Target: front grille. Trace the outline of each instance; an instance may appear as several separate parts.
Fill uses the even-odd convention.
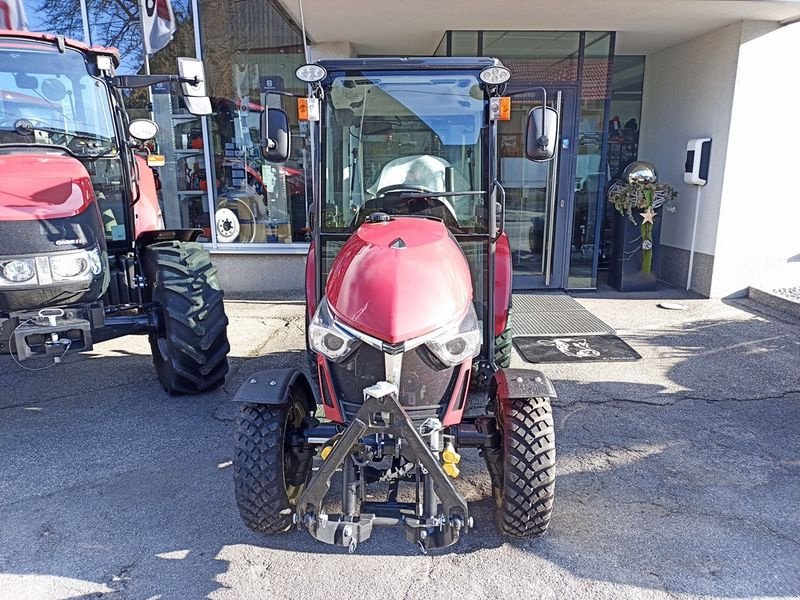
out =
[[[425,347],[421,346],[403,355],[402,372],[399,394],[401,404],[415,423],[420,423],[431,416],[442,419],[457,380],[457,370],[452,367],[442,367]],[[332,381],[346,421],[351,421],[363,403],[363,389],[385,379],[385,367],[384,356],[382,352],[366,344],[361,344],[357,350],[342,364],[329,363]]]

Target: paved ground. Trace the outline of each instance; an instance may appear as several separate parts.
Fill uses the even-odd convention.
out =
[[[498,537],[492,524],[488,480],[476,456],[469,458],[457,487],[471,500],[478,527],[453,549],[422,557],[395,531],[381,530],[354,555],[320,545],[299,532],[269,539],[246,531],[237,516],[231,480],[232,395],[246,374],[267,367],[301,362],[303,307],[297,303],[231,303],[232,371],[226,388],[197,398],[169,398],[154,381],[145,340],[128,338],[100,345],[92,355],[40,373],[22,372],[5,356],[0,364],[0,599],[85,597],[191,599],[209,595],[214,598],[531,598],[794,597],[800,590],[800,328],[757,314],[748,305],[691,299],[685,312],[657,309],[655,300],[610,300],[588,296],[579,300],[622,333],[645,358],[635,363],[545,366],[561,394],[556,406],[559,464],[556,511],[550,532],[543,540],[512,544]]]

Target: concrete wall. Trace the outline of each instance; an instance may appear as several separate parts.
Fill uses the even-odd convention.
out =
[[[800,166],[800,121],[797,106],[800,90],[795,63],[800,53],[800,23],[780,28],[773,22],[739,22],[646,57],[639,157],[656,165],[661,180],[674,186],[679,192],[677,213],[663,214],[661,279],[676,285],[686,285],[692,226],[699,188],[683,184],[682,174],[687,139],[698,137],[713,138],[708,185],[701,187],[692,289],[705,295],[717,297],[742,295],[750,285],[785,286],[800,283],[800,194],[797,173]]]
[[[304,288],[304,279],[306,254],[250,254],[216,253],[212,252],[212,260],[218,270],[221,288],[233,296],[241,295],[256,297],[277,292],[301,292]]]
[[[713,137],[709,181],[703,189],[699,215],[696,251],[703,255],[697,259],[692,288],[709,296],[723,185],[730,119],[742,26],[737,23],[648,56],[646,61],[639,154],[640,159],[652,162],[658,170],[660,181],[670,184],[678,190],[677,212],[671,214],[662,212],[662,278],[676,285],[685,285],[696,197],[696,187],[683,184],[683,168],[688,138]]]
[[[325,59],[348,58],[357,56],[350,42],[346,41],[329,42],[313,44],[310,48],[310,54],[313,61]]]
[[[749,286],[776,287],[800,284],[800,100],[800,80],[797,74],[797,62],[800,57],[800,23],[778,28],[772,23],[750,22],[743,25],[732,111],[716,248],[712,295],[719,297],[739,294]]]

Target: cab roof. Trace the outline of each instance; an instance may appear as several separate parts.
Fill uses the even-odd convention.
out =
[[[0,29],[0,45],[4,45],[7,42],[15,40],[21,40],[52,44],[59,47],[59,39],[63,40],[64,46],[74,49],[86,54],[93,55],[104,55],[112,57],[115,69],[120,63],[120,56],[117,49],[98,46],[90,46],[82,42],[51,34],[26,31]]]
[[[315,62],[331,72],[340,71],[382,71],[405,70],[466,70],[475,71],[494,66],[503,66],[497,58],[483,57],[384,57],[378,58],[323,59]]]

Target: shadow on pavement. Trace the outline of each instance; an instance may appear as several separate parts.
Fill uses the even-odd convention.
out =
[[[756,596],[792,597],[800,593],[800,461],[800,349],[796,330],[761,319],[693,321],[679,328],[633,333],[625,338],[646,357],[639,363],[592,367],[582,365],[555,381],[560,397],[555,405],[559,458],[556,508],[550,533],[542,539],[510,543],[496,533],[485,467],[475,452],[467,456],[457,487],[470,501],[477,527],[454,547],[434,554],[469,571],[479,569],[486,549],[502,549],[510,556],[493,576],[537,578],[533,555],[577,578],[669,593],[744,598]],[[0,456],[4,456],[4,475],[0,485],[0,585],[18,576],[47,577],[52,590],[59,585],[87,598],[115,591],[125,597],[197,598],[246,584],[230,574],[234,563],[248,575],[250,585],[307,574],[308,565],[347,551],[326,546],[301,533],[269,537],[246,531],[237,514],[231,478],[232,430],[237,408],[229,400],[247,375],[262,369],[306,364],[303,350],[231,359],[231,375],[223,389],[193,398],[168,398],[153,379],[149,356],[134,354],[69,361],[54,379],[51,374],[18,376],[3,356],[0,363],[8,389],[30,401],[18,403],[5,399],[0,406]],[[410,560],[412,566],[429,564],[398,530],[378,529],[347,563],[332,562],[356,576],[382,556]]]

